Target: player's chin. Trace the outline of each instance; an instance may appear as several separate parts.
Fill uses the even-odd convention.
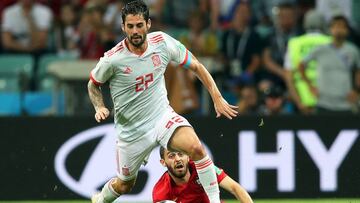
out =
[[[137,38],[132,38],[132,42],[136,44],[140,43],[142,40],[142,38],[140,37],[135,37]]]
[[[182,167],[177,167],[173,168],[173,171],[177,177],[183,177],[186,173],[186,169],[183,165]]]
[[[186,171],[177,171],[174,173],[177,178],[182,178],[186,175]]]
[[[181,174],[185,172],[185,168],[178,168],[174,169],[178,174]]]
[[[132,44],[136,46],[137,44],[137,46],[142,44],[143,42],[143,38],[142,37],[138,37],[136,38],[132,38],[131,40]]]

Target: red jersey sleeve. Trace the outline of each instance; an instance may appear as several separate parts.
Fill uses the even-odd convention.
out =
[[[159,202],[163,200],[166,200],[171,198],[167,196],[170,194],[170,182],[169,178],[170,178],[167,172],[165,172],[158,181],[155,185],[152,192],[152,198],[154,203]]]
[[[219,168],[216,166],[215,165],[215,170],[217,178],[218,183],[220,183],[227,175],[224,171],[223,169]]]

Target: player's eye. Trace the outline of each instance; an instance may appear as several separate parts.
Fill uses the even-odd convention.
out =
[[[173,159],[175,156],[175,154],[173,153],[169,154],[168,153],[168,158],[171,159]]]
[[[184,156],[182,155],[184,154],[179,152],[178,155],[180,157]]]
[[[139,23],[136,25],[138,28],[142,28],[143,27],[143,23]]]
[[[131,24],[127,24],[127,27],[131,29],[131,28],[135,27]]]

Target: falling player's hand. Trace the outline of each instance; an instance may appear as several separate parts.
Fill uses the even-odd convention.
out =
[[[226,116],[227,118],[231,120],[232,118],[237,116],[238,113],[237,108],[238,110],[238,106],[231,105],[227,103],[227,101],[223,98],[222,97],[215,102],[214,101],[214,105],[216,113],[216,117],[218,118],[222,115]]]
[[[95,115],[95,120],[100,123],[101,121],[106,119],[109,115],[110,114],[109,110],[105,107],[101,107],[97,109]]]

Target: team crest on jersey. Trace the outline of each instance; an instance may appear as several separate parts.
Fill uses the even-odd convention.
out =
[[[129,176],[130,174],[129,168],[127,166],[123,166],[125,167],[122,167],[122,174],[125,176]]]
[[[151,57],[154,67],[160,66],[161,64],[161,60],[158,54],[154,55]]]

